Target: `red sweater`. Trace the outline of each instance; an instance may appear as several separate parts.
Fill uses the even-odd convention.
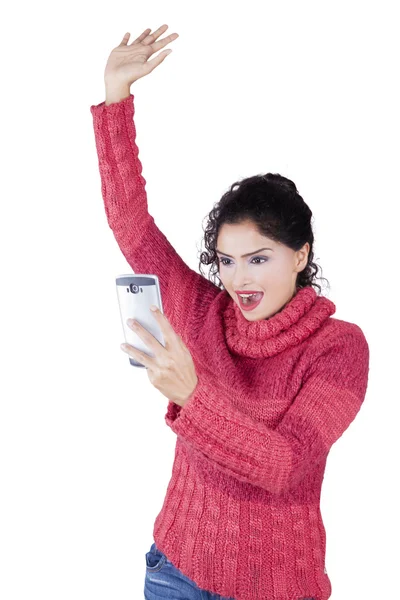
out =
[[[135,138],[133,94],[107,107],[104,102],[91,106],[103,197],[108,223],[125,258],[136,273],[158,274],[165,315],[191,352],[199,380],[197,387],[183,409],[169,400],[165,420],[177,437],[172,474],[161,510],[155,520],[153,533],[155,542],[176,567],[203,589],[238,600],[327,600],[331,594],[331,583],[325,568],[326,534],[320,510],[320,495],[328,453],[357,415],[366,394],[369,369],[369,347],[363,332],[356,324],[333,318],[335,304],[327,298],[318,295],[312,286],[301,289],[282,310],[268,319],[248,322],[227,292],[188,267],[158,228],[148,210],[144,179]]]

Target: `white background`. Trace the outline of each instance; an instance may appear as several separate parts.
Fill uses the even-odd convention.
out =
[[[355,421],[330,451],[322,490],[321,509],[327,533],[326,567],[333,586],[332,600],[399,598],[399,470],[398,427],[400,395],[398,381],[399,341],[398,259],[399,209],[399,40],[396,2],[246,2],[117,2],[24,3],[4,10],[1,26],[2,118],[1,262],[0,589],[1,600],[98,600],[143,598],[146,553],[151,546],[154,520],[162,505],[171,473],[176,436],[164,422],[167,399],[151,385],[145,370],[133,369],[119,344],[124,341],[116,295],[115,276],[132,272],[109,229],[104,211],[90,106],[105,100],[103,74],[108,55],[128,30],[132,41],[148,27],[154,30],[165,23],[181,37],[169,45],[174,50],[153,72],[133,84],[137,138],[150,211],[162,231],[191,268],[197,270],[203,219],[235,179],[275,171],[293,180],[315,216],[315,258],[332,286],[327,295],[337,306],[335,317],[360,325],[370,345],[370,379],[365,403]]]

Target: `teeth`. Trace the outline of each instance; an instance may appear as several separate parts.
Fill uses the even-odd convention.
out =
[[[239,294],[240,297],[247,298],[254,296],[255,296],[258,294],[256,293],[252,294]]]

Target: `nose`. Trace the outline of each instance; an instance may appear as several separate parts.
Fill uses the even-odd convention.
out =
[[[232,285],[235,290],[241,290],[252,289],[252,282],[249,280],[245,279],[242,277],[241,279],[237,278],[233,280],[232,281]]]
[[[231,284],[234,290],[241,290],[257,288],[259,286],[254,286],[251,280],[246,277],[250,274],[249,273],[247,264],[242,264],[240,263],[230,267],[234,271],[230,270],[231,279]]]
[[[249,281],[245,281],[241,280],[233,284],[233,289],[236,290],[244,291],[245,290],[257,289],[257,286],[255,286]]]
[[[247,278],[245,273],[239,273],[238,269],[235,274],[235,276],[232,280],[232,284],[234,289],[236,290],[240,290],[251,289],[252,281],[248,279]]]

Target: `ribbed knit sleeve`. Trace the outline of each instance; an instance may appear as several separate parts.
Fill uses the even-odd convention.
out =
[[[358,413],[365,397],[368,382],[369,362],[369,347],[361,329],[356,325],[353,331],[328,343],[322,352],[310,365],[299,392],[277,427],[273,430],[234,408],[227,396],[217,395],[215,383],[204,375],[200,378],[196,388],[188,401],[175,417],[172,413],[166,416],[172,429],[185,444],[224,473],[277,494],[287,491],[294,486],[320,461],[325,459],[331,447],[345,431]]]
[[[105,102],[90,107],[92,116],[101,182],[101,190],[108,223],[121,250],[127,261],[135,273],[156,274],[159,278],[164,312],[177,333],[186,341],[187,330],[192,326],[190,318],[191,308],[201,304],[202,295],[215,290],[216,294],[220,290],[202,275],[194,271],[182,260],[168,240],[155,223],[154,219],[149,213],[145,187],[146,181],[142,174],[142,167],[136,142],[136,131],[133,119],[134,113],[134,97],[131,93],[128,97],[119,102],[106,106]]]

